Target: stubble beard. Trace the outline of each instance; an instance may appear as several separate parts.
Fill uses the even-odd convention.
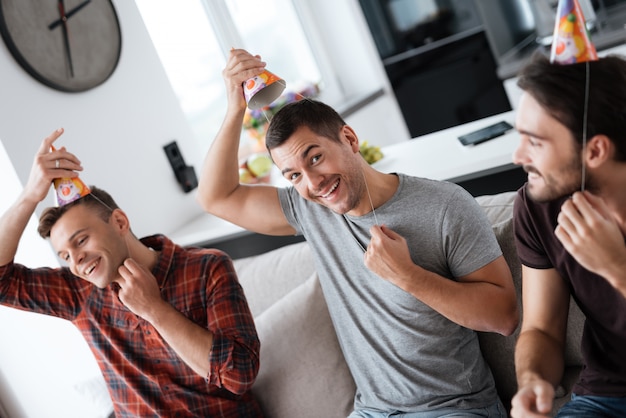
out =
[[[525,166],[524,170],[529,173],[537,173],[543,180],[543,186],[534,185],[529,182],[527,188],[528,196],[535,202],[543,203],[557,199],[562,197],[571,195],[576,192],[581,190],[582,182],[582,164],[580,158],[580,154],[571,159],[567,166],[561,169],[557,175],[542,174],[533,165]],[[587,188],[592,190],[593,184],[587,173],[586,180]],[[564,181],[557,181],[557,177],[564,178],[568,178]]]

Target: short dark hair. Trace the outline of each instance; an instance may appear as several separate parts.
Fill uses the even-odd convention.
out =
[[[108,222],[114,209],[119,208],[113,198],[105,191],[94,186],[89,186],[91,192],[84,196],[63,206],[55,207],[49,207],[44,210],[39,220],[38,232],[42,238],[49,238],[51,229],[62,216],[71,208],[79,205],[83,205],[94,211],[103,221]]]
[[[318,135],[337,141],[339,141],[339,131],[346,124],[342,117],[331,107],[321,102],[311,99],[305,98],[295,102],[289,103],[279,110],[271,119],[266,135],[266,146],[269,151],[285,142],[298,128],[307,127]]]
[[[615,160],[626,161],[626,61],[622,56],[610,55],[588,63],[564,64],[550,63],[547,57],[541,52],[536,52],[520,73],[517,84],[522,89],[535,98],[552,116],[566,126],[580,146],[582,146],[583,136],[585,85],[587,74],[587,64],[589,71],[589,95],[587,119],[587,139],[599,134],[605,135],[614,143],[616,150]]]

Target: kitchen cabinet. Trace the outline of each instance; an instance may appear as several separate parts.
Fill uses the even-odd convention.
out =
[[[511,109],[502,83],[497,76],[497,67],[479,14],[472,0],[359,0],[362,9],[396,98],[412,138],[507,111]]]

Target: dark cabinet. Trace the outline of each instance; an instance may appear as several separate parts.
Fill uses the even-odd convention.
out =
[[[411,136],[415,137],[510,110],[512,110],[502,83],[497,74],[497,67],[478,13],[472,0],[359,0]]]

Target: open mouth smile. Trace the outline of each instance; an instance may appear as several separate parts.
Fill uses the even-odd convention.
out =
[[[86,267],[84,271],[85,276],[88,276],[92,273],[99,263],[99,260],[96,260]]]
[[[335,191],[339,184],[339,180],[337,180],[331,187],[329,191],[319,197],[326,199]]]

